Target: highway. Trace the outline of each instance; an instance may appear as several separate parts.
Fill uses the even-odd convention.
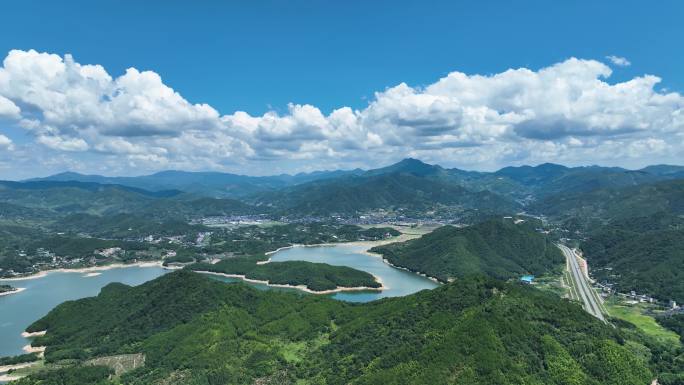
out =
[[[586,311],[603,322],[606,322],[601,307],[601,300],[593,288],[592,288],[588,279],[581,270],[574,251],[563,245],[559,244],[557,245],[566,257],[567,265],[573,282],[572,283],[576,289]]]

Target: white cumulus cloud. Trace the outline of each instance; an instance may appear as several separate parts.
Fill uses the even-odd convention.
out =
[[[0,70],[0,118],[11,121],[35,139],[34,143],[60,155],[66,165],[81,159],[102,160],[98,167],[112,167],[120,172],[166,168],[217,169],[243,172],[271,173],[296,170],[287,167],[311,168],[373,166],[410,155],[447,165],[477,168],[491,168],[509,164],[554,161],[570,163],[604,162],[615,163],[625,159],[643,163],[672,159],[673,154],[684,152],[684,98],[680,93],[655,90],[661,78],[648,74],[611,84],[612,69],[601,61],[572,58],[540,69],[519,68],[485,76],[455,71],[427,86],[417,87],[403,83],[377,92],[365,108],[355,109],[343,106],[326,114],[314,105],[291,103],[283,114],[271,111],[255,116],[239,111],[223,115],[207,104],[191,103],[167,85],[157,73],[130,68],[119,76],[112,76],[100,65],[79,64],[72,56],[14,50],[7,55]],[[615,64],[624,58],[608,57]]]

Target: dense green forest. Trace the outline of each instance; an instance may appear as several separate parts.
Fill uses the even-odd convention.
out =
[[[259,203],[273,205],[276,211],[288,215],[297,216],[338,214],[351,215],[361,212],[380,209],[391,210],[427,211],[440,206],[450,206],[457,207],[464,211],[476,209],[488,213],[502,213],[515,212],[520,206],[514,201],[488,191],[472,191],[448,180],[421,177],[410,173],[397,172],[370,176],[351,176],[338,179],[313,182],[258,196],[255,201]]]
[[[205,263],[195,263],[186,268],[196,271],[206,271],[218,273],[243,275],[247,278],[262,281],[267,281],[272,284],[303,285],[314,291],[334,290],[340,287],[363,287],[378,288],[382,285],[374,279],[372,274],[345,266],[333,266],[328,264],[299,261],[272,262],[264,264],[255,263],[264,259],[259,257],[236,257],[223,260],[215,264]]]
[[[679,313],[681,314],[677,314],[669,316],[665,316],[657,318],[658,323],[671,330],[678,334],[680,336],[680,340],[684,345],[684,314]]]
[[[46,361],[58,369],[27,377],[17,383],[22,385],[51,383],[80,384],[86,382],[107,384],[110,373],[103,368],[78,365],[91,357],[128,353],[145,353],[145,366],[124,374],[114,381],[126,384],[384,384],[587,384],[644,385],[652,381],[651,359],[633,353],[634,347],[619,331],[594,319],[576,305],[530,287],[483,278],[465,278],[431,291],[424,291],[410,296],[360,304],[345,303],[322,297],[269,291],[259,291],[242,284],[227,284],[181,270],[137,287],[111,284],[97,297],[63,303],[30,327],[29,331],[48,329],[48,333],[34,341],[33,345],[47,345]]]
[[[647,294],[664,301],[672,299],[680,302],[684,302],[684,220],[678,217],[663,213],[655,215],[619,221],[600,227],[587,235],[587,239],[582,244],[582,248],[592,268],[592,274],[595,278],[615,284],[618,291],[627,292],[633,290],[640,294]]]
[[[68,181],[58,182],[52,181],[15,182],[0,181],[0,201],[4,203],[3,211],[15,218],[32,218],[37,217],[57,219],[65,215],[77,213],[105,216],[127,213],[144,216],[158,220],[182,218],[186,219],[207,216],[253,214],[261,212],[259,208],[231,199],[221,199],[193,196],[176,190],[170,191],[149,191],[127,186]]]
[[[646,217],[662,213],[669,215],[684,215],[684,179],[675,180],[646,184],[623,188],[601,188],[579,193],[558,193],[537,201],[527,207],[530,211],[540,213],[564,221],[574,223],[576,228],[584,230],[591,229],[616,221],[622,221],[640,217]]]
[[[0,357],[0,366],[8,365],[12,365],[29,362],[35,361],[39,359],[38,353],[29,353],[10,357]]]
[[[148,217],[123,213],[104,217],[81,213],[69,215],[50,225],[50,229],[54,231],[84,234],[93,237],[112,239],[139,239],[149,235],[158,236],[176,236],[181,234],[186,235],[209,231],[206,226],[188,224],[186,220],[174,219],[169,219],[158,221]]]
[[[613,285],[620,292],[635,291],[640,294],[646,294],[665,301],[672,299],[684,301],[684,179],[675,179],[620,188],[614,186],[609,188],[600,187],[589,191],[577,193],[559,193],[539,200],[530,206],[530,210],[548,215],[566,228],[575,232],[590,266],[592,277]],[[681,167],[654,166],[649,169],[649,175],[681,176]]]
[[[483,274],[504,279],[527,274],[541,275],[559,269],[564,260],[560,252],[547,237],[535,231],[535,223],[524,222],[516,224],[511,219],[494,219],[463,228],[445,226],[414,240],[375,247],[370,250],[380,254],[392,264],[434,277],[444,282],[473,274]]]

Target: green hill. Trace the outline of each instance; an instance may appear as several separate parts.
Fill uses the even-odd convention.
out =
[[[205,271],[217,273],[243,275],[247,278],[262,281],[267,281],[271,284],[288,285],[298,286],[302,285],[311,290],[318,291],[334,290],[343,287],[365,287],[378,288],[382,285],[377,282],[372,274],[345,266],[333,266],[328,264],[299,261],[272,262],[265,264],[257,264],[256,262],[264,259],[259,257],[236,257],[221,261],[215,264],[205,263],[196,263],[187,267],[195,271]]]
[[[270,205],[277,210],[287,214],[302,215],[353,214],[370,210],[382,209],[389,210],[395,209],[426,210],[440,205],[457,207],[462,210],[471,210],[476,209],[485,212],[501,213],[514,212],[520,208],[519,204],[488,191],[474,192],[451,182],[402,172],[367,176],[358,176],[338,178],[333,180],[319,181],[303,184],[277,192],[261,195],[255,199],[262,205]]]
[[[180,218],[192,218],[204,216],[253,214],[260,210],[241,202],[231,199],[202,198],[177,191],[161,191],[153,192],[126,186],[102,184],[90,182],[54,182],[50,181],[22,182],[12,182],[0,181],[0,217],[19,218],[57,218],[68,214],[81,213],[103,216],[131,213],[157,219]]]
[[[643,217],[659,213],[667,213],[677,215],[684,215],[684,179],[646,184],[623,188],[601,188],[588,192],[572,194],[557,194],[541,200],[528,208],[532,211],[558,218],[577,218],[581,223],[586,224],[594,222],[603,223],[637,217]]]
[[[90,236],[111,239],[139,238],[151,235],[172,236],[190,234],[208,230],[206,226],[196,225],[191,225],[181,220],[158,220],[140,215],[130,214],[117,214],[103,217],[81,213],[72,214],[58,220],[49,227],[54,231],[77,233],[82,233]]]
[[[133,177],[109,177],[98,175],[87,175],[71,172],[66,172],[42,178],[36,178],[31,181],[67,181],[90,182],[102,184],[113,184],[155,191],[170,190],[175,189],[207,197],[223,197],[238,198],[257,193],[315,180],[332,178],[347,174],[359,174],[364,172],[360,170],[349,170],[321,171],[291,175],[284,174],[280,175],[257,177],[218,172],[193,172],[174,170],[168,170],[149,175]]]
[[[48,329],[46,336],[35,339],[34,345],[45,344],[49,371],[30,376],[16,383],[22,385],[57,383],[64,385],[88,383],[109,384],[311,384],[324,385],[361,384],[545,384],[646,385],[654,378],[642,357],[632,353],[619,331],[594,319],[576,305],[530,287],[481,278],[463,279],[434,290],[403,297],[362,304],[351,304],[320,297],[258,290],[239,284],[225,284],[181,270],[137,287],[111,284],[97,297],[64,303],[30,327],[29,331]],[[111,370],[100,366],[84,366],[90,357],[141,352],[145,357],[145,365],[110,381]]]
[[[493,277],[506,279],[526,274],[540,275],[558,268],[564,260],[560,252],[550,240],[535,231],[534,226],[528,223],[515,224],[510,219],[494,219],[463,228],[445,226],[414,240],[375,247],[370,251],[381,254],[392,264],[431,276],[443,281],[475,274],[486,274]]]
[[[615,284],[616,289],[622,292],[635,291],[640,294],[647,294],[662,300],[675,299],[680,302],[684,300],[684,228],[684,180],[672,180],[618,189],[598,189],[590,192],[577,194],[558,194],[538,202],[530,209],[545,213],[565,223],[567,228],[580,230],[584,239],[581,246],[590,265],[592,276],[602,281]]]
[[[628,170],[617,167],[606,167],[594,166],[569,168],[564,166],[548,163],[535,166],[506,167],[494,173],[494,175],[507,178],[519,183],[537,196],[547,196],[557,193],[575,193],[586,192],[602,188],[620,188],[649,183],[671,178],[671,174],[667,175],[646,170]]]
[[[656,215],[619,221],[600,227],[590,232],[581,246],[592,268],[592,274],[594,278],[612,283],[619,292],[629,292],[633,290],[640,294],[647,294],[664,301],[673,300],[684,303],[684,219],[663,212]]]

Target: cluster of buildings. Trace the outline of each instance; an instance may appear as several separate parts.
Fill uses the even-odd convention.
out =
[[[189,224],[199,224],[207,226],[231,226],[252,225],[265,223],[271,221],[263,214],[258,215],[238,215],[216,216],[206,217],[193,220]]]
[[[618,293],[619,296],[627,299],[626,303],[630,304],[645,303],[657,303],[657,300],[654,298],[644,294],[638,294],[634,291],[630,291],[630,293]]]

